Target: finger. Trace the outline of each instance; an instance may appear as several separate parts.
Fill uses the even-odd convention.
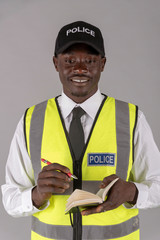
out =
[[[112,175],[111,175],[107,177],[104,178],[100,185],[100,188],[104,188],[105,187],[113,181],[114,179],[118,178],[118,176],[114,174]]]
[[[65,166],[57,163],[53,163],[51,164],[46,166],[41,170],[43,171],[54,170],[58,170],[67,174],[68,173],[70,172],[69,168],[68,168]]]
[[[46,170],[48,171],[43,171],[39,173],[38,177],[39,179],[48,178],[54,178],[63,179],[65,181],[70,182],[71,180],[72,179],[68,177],[67,174],[66,174],[62,172],[60,172],[56,170]]]
[[[38,188],[38,191],[42,193],[52,193],[50,194],[57,193],[64,193],[66,189],[52,186],[48,186],[42,187],[42,186]]]
[[[96,207],[88,208],[87,209],[82,211],[81,214],[84,215],[90,215],[92,214],[104,212],[115,209],[116,208],[119,206],[117,203],[113,203],[112,201],[107,201],[101,204]]]
[[[56,178],[47,178],[45,179],[38,179],[38,185],[39,189],[41,187],[48,187],[48,186],[61,188],[64,189],[68,189],[70,186],[70,184],[60,179],[57,180]]]
[[[88,215],[89,215],[102,212],[104,211],[103,208],[104,207],[100,205],[103,205],[101,204],[95,207],[90,207],[82,211],[81,213],[83,216]]]

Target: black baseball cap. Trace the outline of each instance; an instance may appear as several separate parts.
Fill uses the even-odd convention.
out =
[[[78,21],[68,24],[61,28],[58,34],[56,41],[55,48],[55,53],[54,51],[55,56],[63,52],[69,47],[74,44],[79,43],[84,43],[94,48],[97,52],[101,54],[102,58],[103,57],[105,56],[104,43],[102,34],[99,28],[96,27],[90,24],[83,21]]]

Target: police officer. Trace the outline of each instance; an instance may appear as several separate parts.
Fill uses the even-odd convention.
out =
[[[155,144],[149,127],[142,112],[135,105],[120,101],[100,93],[98,84],[106,62],[103,38],[101,32],[97,27],[82,21],[77,21],[63,27],[58,33],[53,61],[63,87],[62,95],[39,104],[28,109],[18,125],[12,143],[6,169],[6,184],[2,186],[3,202],[8,213],[14,216],[25,216],[32,215],[32,239],[109,239],[139,239],[139,227],[138,208],[156,207],[160,205],[160,197],[158,193],[160,189],[160,154]],[[105,202],[96,206],[87,208],[80,213],[78,209],[76,213],[65,215],[65,206],[67,199],[74,189],[79,188],[96,193],[99,187],[103,188],[118,176],[119,180],[113,185]],[[71,172],[77,176],[78,180],[73,179],[67,175]],[[51,164],[47,165],[42,159],[47,159]]]

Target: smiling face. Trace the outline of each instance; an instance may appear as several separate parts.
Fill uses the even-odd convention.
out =
[[[63,90],[66,95],[74,101],[78,103],[82,103],[83,102],[90,97],[96,92],[98,88],[98,84],[100,77],[102,71],[103,71],[106,59],[101,57],[101,55],[96,52],[93,48],[85,44],[76,44],[71,46],[64,52],[53,58],[54,65],[59,74],[60,79],[63,86]]]

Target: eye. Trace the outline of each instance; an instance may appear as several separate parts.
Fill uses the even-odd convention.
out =
[[[87,64],[92,64],[96,63],[96,59],[92,58],[86,58],[85,61]]]
[[[66,64],[74,64],[76,62],[75,58],[66,58],[65,61]]]

